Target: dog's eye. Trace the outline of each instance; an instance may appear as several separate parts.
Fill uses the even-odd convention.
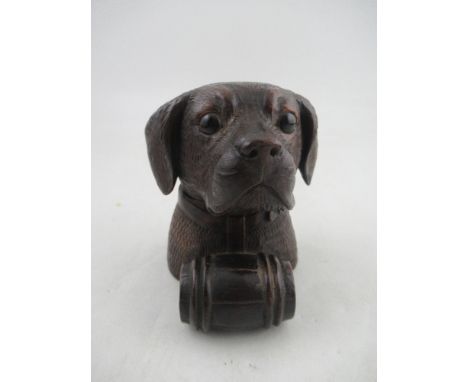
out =
[[[295,129],[297,122],[296,116],[293,113],[289,112],[284,114],[283,114],[280,119],[279,124],[281,129],[284,133],[291,134]]]
[[[213,134],[217,132],[220,128],[221,124],[218,118],[215,114],[206,114],[201,118],[200,123],[200,129],[203,133],[208,134]]]

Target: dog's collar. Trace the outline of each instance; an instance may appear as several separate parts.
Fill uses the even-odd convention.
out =
[[[203,207],[197,205],[198,201],[193,199],[185,193],[180,186],[178,205],[182,212],[197,225],[219,233],[225,236],[225,251],[246,251],[247,235],[261,225],[269,223],[275,220],[281,212],[276,213],[268,211],[259,212],[248,215],[227,215],[217,216],[212,214]]]
[[[179,191],[178,204],[181,210],[195,223],[200,226],[219,226],[223,229],[228,225],[232,224],[236,225],[242,221],[242,225],[246,227],[249,230],[262,223],[268,223],[274,221],[283,211],[276,212],[274,211],[262,211],[246,215],[213,215],[205,208],[197,205],[197,201],[186,194],[180,186]]]

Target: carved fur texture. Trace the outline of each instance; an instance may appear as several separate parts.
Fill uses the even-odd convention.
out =
[[[168,248],[168,261],[170,272],[178,279],[181,266],[184,263],[190,261],[196,257],[225,252],[227,247],[227,242],[225,233],[215,228],[210,229],[210,225],[206,225],[202,226],[196,223],[184,213],[178,205],[177,205],[173,214],[169,235]],[[276,255],[280,260],[289,260],[294,268],[297,263],[297,249],[295,236],[289,213],[290,212],[284,211],[273,221],[260,223],[251,229],[246,236],[245,248],[246,252],[251,252],[255,253],[262,252],[268,254]]]

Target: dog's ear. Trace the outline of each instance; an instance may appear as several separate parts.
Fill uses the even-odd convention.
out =
[[[298,102],[300,106],[300,114],[302,134],[302,149],[299,169],[306,184],[310,184],[316,162],[318,145],[317,136],[317,118],[315,109],[307,99],[301,96],[298,96]]]
[[[180,96],[168,102],[159,108],[151,117],[146,125],[145,132],[149,158],[152,170],[159,187],[164,194],[168,194],[173,190],[177,177],[177,165],[176,161],[178,132],[181,126],[185,108],[189,97],[188,93],[185,93]]]

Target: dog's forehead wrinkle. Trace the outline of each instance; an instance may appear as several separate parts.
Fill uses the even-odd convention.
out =
[[[255,106],[251,106],[246,108],[238,113],[236,121],[238,125],[238,128],[248,131],[257,130],[265,131],[273,128],[273,122],[270,114],[266,114],[263,109],[259,108]]]
[[[203,89],[193,92],[190,99],[190,104],[192,111],[207,109],[211,107],[224,108],[224,107],[232,105],[232,92],[225,89],[220,89],[215,88],[211,89]]]
[[[298,112],[298,108],[299,106],[296,99],[294,98],[292,94],[284,93],[282,93],[277,96],[274,101],[274,106],[273,106],[278,112],[289,111],[293,111]]]

